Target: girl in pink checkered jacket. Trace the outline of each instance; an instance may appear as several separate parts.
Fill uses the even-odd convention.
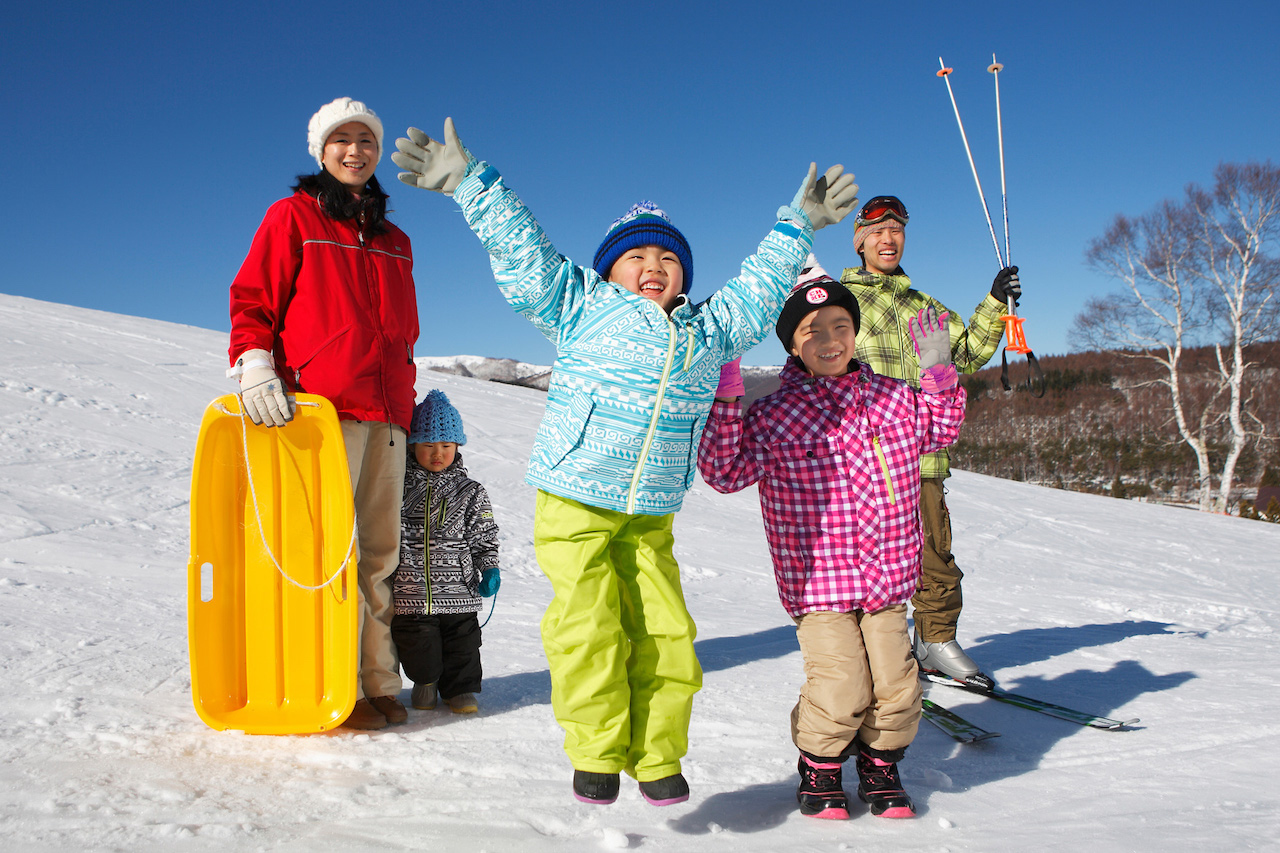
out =
[[[798,800],[803,814],[821,818],[849,818],[849,804],[842,787],[841,766],[850,755],[857,755],[858,795],[876,816],[912,817],[915,807],[902,788],[897,767],[918,728],[922,695],[907,626],[906,605],[920,577],[921,534],[918,517],[920,455],[952,444],[963,421],[966,396],[951,361],[945,318],[929,307],[908,323],[908,331],[920,354],[921,390],[876,373],[853,358],[860,311],[850,292],[816,268],[818,276],[801,282],[786,301],[776,329],[791,358],[781,372],[781,389],[753,404],[744,419],[734,393],[742,393],[736,363],[729,363],[700,444],[699,469],[705,481],[719,492],[735,492],[757,482],[780,600],[796,623],[807,676],[791,718],[792,738],[800,751]]]

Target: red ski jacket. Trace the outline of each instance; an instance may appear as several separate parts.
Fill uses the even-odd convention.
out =
[[[864,363],[855,372],[837,377],[813,378],[790,360],[782,371],[780,390],[754,403],[743,420],[738,414],[738,403],[715,402],[699,448],[699,470],[708,485],[720,492],[735,492],[757,482],[766,532],[781,603],[793,618],[812,611],[874,611],[906,601],[913,593],[920,577],[922,537],[918,515],[921,455],[954,442],[964,419],[966,396],[961,386],[935,394],[917,391],[902,381],[877,375]]]
[[[230,290],[231,331],[229,353],[231,363],[248,349],[259,348],[274,353],[277,372],[292,390],[322,395],[334,404],[341,418],[393,423],[410,429],[416,372],[412,353],[419,331],[410,242],[406,235],[392,224],[388,233],[365,239],[354,220],[334,220],[324,214],[316,199],[301,191],[270,206]]]

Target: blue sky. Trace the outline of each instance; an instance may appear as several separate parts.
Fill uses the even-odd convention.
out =
[[[17,198],[1,234],[0,292],[226,330],[228,288],[267,206],[286,194],[295,175],[316,169],[305,142],[306,121],[321,104],[344,94],[366,101],[384,120],[387,152],[410,123],[436,135],[451,114],[467,147],[496,166],[530,206],[562,253],[586,264],[608,225],[637,199],[654,199],[689,238],[696,262],[694,298],[703,299],[734,273],[793,195],[810,161],[843,164],[857,175],[863,196],[897,193],[912,212],[903,264],[917,285],[966,317],[989,287],[998,266],[937,62],[945,59],[997,228],[1000,196],[991,54],[999,58],[1013,261],[1022,268],[1027,339],[1040,356],[1068,351],[1067,329],[1087,298],[1112,286],[1083,266],[1083,251],[1117,213],[1139,214],[1193,182],[1208,183],[1218,162],[1276,159],[1280,142],[1280,4],[1251,0],[1221,4],[1181,2],[795,3],[329,3],[52,3],[10,9],[0,61],[11,146],[5,184]],[[403,186],[386,152],[377,175],[391,194],[392,217],[412,238],[422,331],[417,355],[472,354],[550,363],[553,348],[500,299],[482,249],[450,199]],[[815,252],[830,272],[855,264],[851,220],[818,233]],[[779,364],[782,348],[770,340],[746,356],[749,364]]]

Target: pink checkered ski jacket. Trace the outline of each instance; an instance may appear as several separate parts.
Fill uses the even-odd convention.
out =
[[[915,390],[904,382],[875,374],[865,363],[842,377],[812,377],[792,360],[782,369],[780,390],[755,402],[742,419],[738,403],[715,402],[701,440],[698,460],[701,477],[718,492],[736,492],[758,481],[763,516],[781,603],[792,618],[813,611],[875,611],[909,600],[921,574],[921,531],[918,517],[920,456],[954,443],[963,422],[966,396],[961,386],[934,395]]]

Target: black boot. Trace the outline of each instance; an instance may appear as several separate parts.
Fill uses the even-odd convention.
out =
[[[912,800],[905,792],[901,783],[896,763],[905,754],[905,749],[891,750],[878,750],[859,744],[856,766],[859,777],[858,795],[861,800],[868,804],[873,815],[889,818],[907,818],[916,816]]]
[[[614,803],[618,797],[620,786],[620,775],[616,773],[609,774],[575,770],[573,781],[573,789],[575,798],[584,803],[605,805]]]
[[[682,774],[678,773],[660,779],[639,783],[640,792],[645,800],[654,806],[663,806],[686,802],[689,798],[689,788],[687,782]]]
[[[800,782],[796,793],[802,815],[826,819],[849,819],[848,800],[842,786],[842,759],[828,760],[812,759],[802,753],[798,763]]]

